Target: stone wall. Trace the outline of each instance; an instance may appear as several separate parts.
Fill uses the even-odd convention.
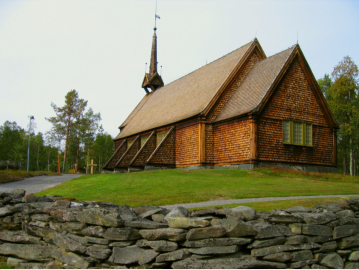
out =
[[[147,206],[132,208],[128,206],[88,201],[77,201],[73,198],[61,198],[61,196],[37,197],[22,190],[16,190],[11,193],[0,192],[0,255],[9,263],[19,268],[154,268],[342,268],[359,268],[359,199],[351,199],[344,203],[337,203],[318,205],[311,209],[299,206],[288,209],[257,213],[254,209],[243,206],[235,208],[205,209],[193,211],[180,207],[169,210],[161,207]]]

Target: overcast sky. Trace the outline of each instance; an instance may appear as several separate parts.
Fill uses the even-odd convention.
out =
[[[155,0],[139,1],[105,0],[0,0],[0,126],[7,120],[16,122],[25,129],[28,124],[28,115],[34,115],[37,126],[36,132],[47,132],[52,126],[44,118],[54,116],[54,112],[50,105],[52,101],[59,106],[63,106],[66,93],[73,89],[77,90],[80,97],[88,101],[88,107],[101,114],[104,129],[114,137],[119,133],[118,128],[145,94],[141,86],[145,71],[145,62],[149,63],[154,23]],[[161,19],[157,21],[158,52],[159,72],[162,65],[162,76],[165,84],[177,79],[251,41],[256,35],[267,57],[286,49],[296,43],[298,34],[299,44],[316,78],[321,78],[326,73],[331,73],[335,65],[347,55],[351,56],[357,65],[359,62],[359,1],[331,0],[292,1],[288,0],[278,1],[240,0],[182,1],[158,0],[157,12]]]

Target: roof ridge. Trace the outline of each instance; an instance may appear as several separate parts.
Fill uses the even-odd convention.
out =
[[[232,53],[233,53],[242,48],[246,46],[251,43],[252,43],[257,39],[253,39],[253,40],[232,51],[218,58],[207,64],[196,69],[191,72],[184,75],[169,83],[162,87],[165,87],[191,74],[207,66],[212,64],[217,61],[227,56]],[[160,89],[161,88],[157,89],[160,90]]]

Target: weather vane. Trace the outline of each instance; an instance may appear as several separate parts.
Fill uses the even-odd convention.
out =
[[[156,1],[155,16],[155,25],[154,30],[156,31],[157,30],[156,25],[156,20],[157,18],[160,19],[160,17],[161,16],[157,15],[157,0]]]

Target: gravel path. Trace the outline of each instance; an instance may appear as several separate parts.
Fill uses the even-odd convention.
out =
[[[23,180],[9,183],[1,184],[0,187],[0,191],[4,191],[7,192],[11,191],[15,189],[22,189],[26,190],[26,193],[34,193],[42,191],[50,188],[62,183],[73,179],[82,176],[82,174],[64,174],[60,176],[39,176],[27,178]]]
[[[232,204],[247,203],[254,202],[275,201],[283,200],[302,199],[322,198],[341,197],[359,197],[359,194],[355,195],[330,195],[308,196],[304,196],[282,197],[271,197],[261,198],[241,199],[219,200],[215,200],[211,201],[196,203],[177,204],[171,205],[167,205],[161,206],[168,209],[172,209],[176,207],[181,206],[187,208],[193,208],[202,207],[215,206]]]

